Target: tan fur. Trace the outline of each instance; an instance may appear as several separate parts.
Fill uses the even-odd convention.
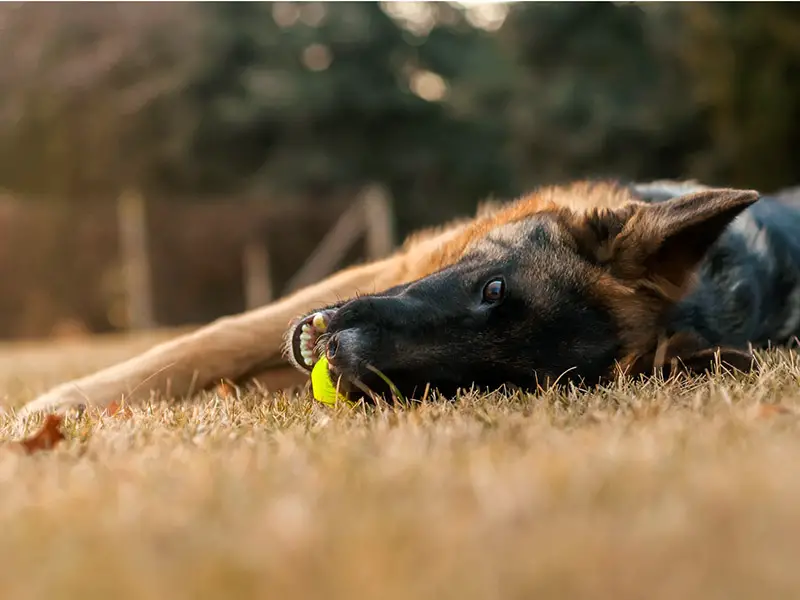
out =
[[[538,213],[547,212],[566,211],[577,218],[584,218],[588,213],[601,209],[618,209],[629,204],[642,204],[635,201],[628,192],[612,184],[579,182],[568,186],[558,187],[546,187],[503,206],[488,207],[456,236],[431,256],[431,272],[457,261],[472,242],[485,236],[493,229],[499,226],[519,221]]]
[[[284,333],[293,319],[316,308],[363,293],[373,293],[426,276],[458,260],[472,242],[482,238],[495,228],[542,212],[553,213],[563,227],[572,234],[577,245],[585,244],[589,251],[614,257],[624,269],[630,253],[624,245],[604,247],[608,240],[595,239],[587,224],[606,215],[630,214],[640,205],[624,189],[608,184],[577,183],[569,186],[545,188],[509,204],[484,205],[476,218],[451,224],[438,230],[431,230],[412,236],[397,253],[387,259],[346,269],[260,309],[220,319],[194,332],[157,346],[138,356],[82,378],[59,385],[26,405],[22,415],[43,410],[61,410],[81,404],[103,407],[124,397],[127,402],[141,401],[156,392],[172,397],[183,397],[212,385],[221,379],[240,380],[257,375],[268,388],[275,389],[303,381],[304,376],[288,368],[288,361],[280,354]],[[640,281],[635,276],[624,282],[598,267],[595,285],[596,293],[614,307],[626,333],[625,345],[631,365],[636,356],[652,350],[652,333],[659,308],[636,293],[637,286],[646,285],[664,288],[667,298],[676,292],[667,285],[669,277]],[[650,224],[636,223],[634,234],[641,229],[648,235]],[[619,239],[634,239],[636,248],[644,243],[633,235]],[[684,287],[683,282],[671,282],[676,289]]]

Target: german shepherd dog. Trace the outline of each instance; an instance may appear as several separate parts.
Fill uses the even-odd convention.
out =
[[[543,188],[506,205],[482,206],[476,217],[414,235],[392,257],[346,269],[260,309],[222,319],[119,364],[53,388],[24,407],[22,414],[81,405],[103,406],[123,398],[130,403],[159,392],[171,397],[186,396],[225,379],[241,382],[256,376],[271,390],[306,382],[312,365],[325,353],[332,377],[356,393],[386,393],[385,376],[406,398],[418,395],[427,386],[448,396],[460,388],[498,388],[505,385],[532,390],[564,380],[592,385],[623,374],[631,376],[680,370],[697,373],[721,362],[744,371],[753,367],[752,348],[789,344],[800,332],[800,208],[749,190],[711,188],[692,182],[658,182],[643,184],[582,182]]]

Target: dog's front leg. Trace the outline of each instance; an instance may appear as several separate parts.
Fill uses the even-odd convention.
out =
[[[182,397],[205,388],[222,379],[237,380],[246,375],[264,374],[271,366],[274,374],[272,382],[279,385],[281,381],[290,384],[300,376],[281,355],[283,335],[290,321],[297,315],[360,293],[372,293],[396,284],[406,271],[404,254],[399,254],[387,259],[344,270],[314,285],[302,289],[288,297],[256,310],[220,319],[191,333],[158,345],[142,354],[84,377],[57,386],[25,405],[21,412],[23,416],[37,411],[60,410],[79,405],[104,407],[113,401],[137,402],[150,397],[154,391],[173,397]]]

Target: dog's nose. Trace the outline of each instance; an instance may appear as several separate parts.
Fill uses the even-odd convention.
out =
[[[338,335],[334,335],[329,338],[327,343],[326,350],[326,356],[329,362],[335,358],[339,348],[339,342]]]
[[[325,349],[325,355],[330,366],[343,373],[350,372],[358,366],[363,359],[364,345],[364,341],[361,333],[358,329],[349,328],[332,333],[328,339]]]

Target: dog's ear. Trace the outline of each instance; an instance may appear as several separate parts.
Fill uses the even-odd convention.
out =
[[[709,347],[692,334],[677,334],[672,337],[659,343],[655,351],[639,356],[624,368],[628,375],[646,375],[659,373],[666,379],[677,374],[700,374],[714,371],[719,367],[733,371],[748,372],[754,369],[756,365],[754,355],[749,351],[728,347]]]
[[[614,270],[620,276],[628,278],[653,278],[664,281],[677,290],[683,290],[695,268],[725,229],[740,213],[759,199],[759,194],[754,191],[722,189],[702,191],[657,204],[646,205],[635,212],[626,222],[624,227],[613,243]]]
[[[750,190],[712,189],[690,194],[656,204],[631,204],[616,211],[610,210],[599,212],[571,225],[581,252],[590,254],[596,262],[606,265],[616,277],[629,280],[646,279],[656,282],[668,296],[681,297],[696,267],[727,226],[744,210],[759,199],[759,193]]]

